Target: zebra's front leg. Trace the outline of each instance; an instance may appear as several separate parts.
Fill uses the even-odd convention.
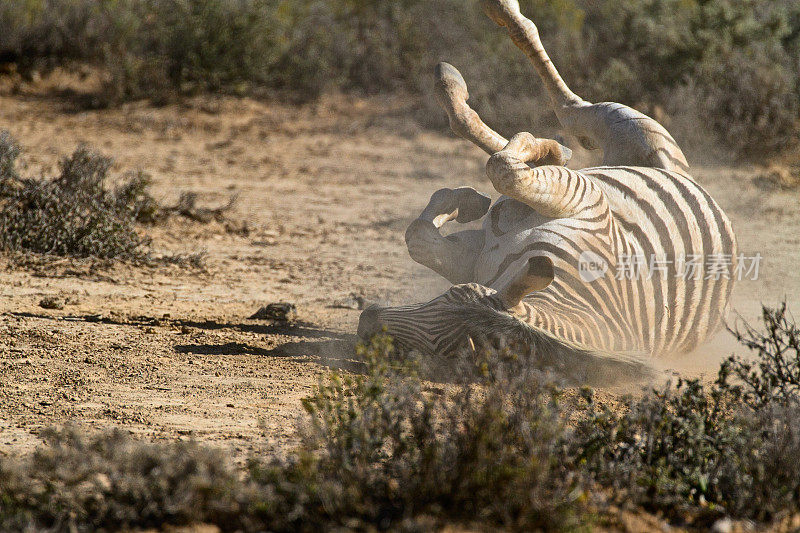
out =
[[[469,96],[466,84],[460,72],[450,64],[442,62],[436,66],[436,99],[447,113],[452,131],[463,138],[472,142],[491,155],[502,150],[509,142],[485,124],[474,110],[467,103]],[[556,165],[565,165],[572,156],[572,151],[554,141],[541,139],[529,148],[537,151],[529,156],[529,160],[535,159],[539,165],[551,164]]]
[[[484,216],[491,205],[491,199],[468,186],[455,189],[441,189],[433,194],[427,206],[416,220],[411,223],[406,232],[405,238],[410,256],[415,261],[431,269],[454,284],[466,283],[472,281],[474,266],[484,242],[483,232],[479,230],[469,230],[455,233],[444,237],[439,230],[447,222],[453,220],[464,223],[476,220]]]

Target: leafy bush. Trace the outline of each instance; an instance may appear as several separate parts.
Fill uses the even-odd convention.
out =
[[[795,2],[781,1],[765,3],[754,0],[671,0],[665,1],[637,0],[623,3],[603,2],[588,6],[586,28],[590,35],[587,41],[595,44],[584,59],[586,89],[589,94],[603,92],[605,97],[646,108],[659,104],[666,105],[669,112],[680,113],[681,102],[672,100],[668,95],[678,87],[691,87],[703,117],[708,118],[711,131],[719,135],[723,143],[744,157],[761,157],[796,143],[798,136],[798,107],[800,92],[796,74],[800,58],[797,45],[800,9]]]
[[[787,313],[787,307],[785,303],[774,309],[766,307],[762,309],[762,316],[765,332],[760,332],[747,324],[741,329],[732,330],[738,341],[756,354],[755,360],[746,359],[739,356],[731,356],[721,366],[719,377],[720,386],[735,388],[736,395],[754,409],[758,409],[777,403],[795,404],[800,402],[800,329]]]
[[[52,179],[30,179],[19,177],[15,163],[21,149],[6,131],[0,131],[0,250],[107,259],[141,260],[171,264],[182,264],[202,268],[203,253],[170,255],[155,259],[149,254],[149,238],[141,234],[137,225],[153,225],[175,215],[200,223],[207,223],[213,220],[226,223],[226,231],[242,233],[248,231],[247,224],[232,224],[225,214],[236,204],[236,195],[219,207],[197,206],[197,194],[183,192],[175,206],[162,206],[150,193],[151,177],[142,171],[131,172],[125,175],[119,185],[113,188],[107,187],[108,175],[112,160],[81,146],[70,156],[61,160],[59,175]]]
[[[15,463],[6,460],[0,461],[0,527],[4,530],[22,530],[31,526],[62,531],[88,531],[102,528],[116,530],[134,526],[139,528],[164,524],[188,524],[199,520],[220,523],[234,521],[240,510],[238,499],[247,492],[240,484],[239,473],[221,452],[192,443],[158,444],[143,443],[132,438],[127,432],[117,431],[87,437],[72,427],[59,431],[48,430],[43,436],[47,445],[37,449],[33,456]]]
[[[719,135],[723,143],[743,157],[757,159],[797,144],[800,112],[800,86],[797,82],[798,74],[757,51],[737,51],[723,57],[717,57],[703,64],[698,73],[704,80],[700,97],[700,108],[707,112],[712,129]]]
[[[683,515],[722,515],[768,520],[788,511],[800,511],[800,474],[794,465],[800,451],[800,390],[797,386],[799,337],[797,327],[788,321],[783,306],[777,309],[764,308],[763,315],[766,334],[759,333],[749,326],[738,336],[745,346],[756,352],[755,362],[732,356],[721,366],[716,384],[705,386],[698,380],[678,381],[677,385],[654,391],[640,399],[629,401],[629,409],[622,413],[590,403],[589,415],[579,424],[574,444],[599,483],[612,488],[621,499],[628,499],[652,509],[659,509],[679,518]]]
[[[581,523],[586,491],[581,474],[572,470],[561,441],[565,430],[553,392],[533,370],[494,378],[490,387],[465,385],[451,396],[425,390],[419,376],[405,364],[389,365],[391,344],[379,337],[359,352],[366,364],[366,374],[352,377],[335,375],[304,403],[312,418],[304,443],[306,452],[320,458],[315,465],[329,494],[318,494],[327,511],[344,518],[354,516],[371,524],[392,523],[426,515],[465,521],[473,520],[520,529],[570,529]]]

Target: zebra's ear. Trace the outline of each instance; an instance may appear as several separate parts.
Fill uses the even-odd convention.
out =
[[[516,276],[514,276],[508,284],[498,290],[498,295],[507,309],[512,309],[519,305],[521,301],[524,297],[532,292],[544,289],[554,280],[554,268],[552,260],[546,256],[536,256],[529,259],[527,263]]]

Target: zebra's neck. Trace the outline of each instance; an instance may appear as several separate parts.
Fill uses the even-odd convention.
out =
[[[613,351],[638,351],[644,349],[626,316],[616,318],[600,313],[595,309],[588,307],[570,296],[559,291],[558,284],[554,285],[542,291],[529,295],[514,314],[520,320],[533,327],[545,330],[567,341],[594,349]]]

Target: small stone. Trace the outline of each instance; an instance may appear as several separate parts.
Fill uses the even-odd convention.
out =
[[[336,300],[333,303],[332,308],[339,308],[344,309],[363,310],[366,306],[365,299],[361,296],[355,293],[351,293],[347,298]]]
[[[297,310],[294,304],[287,302],[279,302],[275,303],[271,303],[262,307],[248,318],[253,319],[264,319],[279,322],[290,322],[296,320],[297,316]]]
[[[39,301],[39,306],[45,309],[59,310],[63,309],[65,304],[64,300],[58,297],[54,296],[46,296]]]

